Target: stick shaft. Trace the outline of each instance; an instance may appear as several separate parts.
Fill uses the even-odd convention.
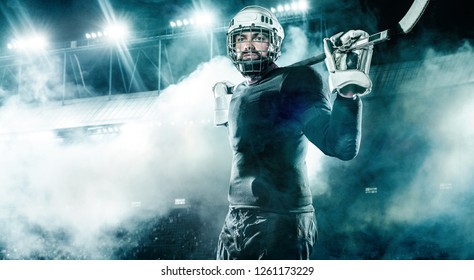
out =
[[[348,51],[365,47],[369,45],[372,45],[384,42],[390,39],[389,34],[389,30],[384,30],[386,31],[379,32],[372,35],[368,37],[356,42]],[[327,56],[323,53],[318,55],[317,55],[301,61],[295,63],[289,66],[308,66],[320,63],[324,61],[326,57]]]
[[[320,63],[324,61],[326,57],[327,56],[323,53],[318,55],[317,55],[301,61],[295,63],[289,66],[308,66]]]
[[[362,48],[369,45],[373,45],[379,43],[384,42],[388,40],[393,36],[397,35],[406,34],[414,27],[420,18],[423,14],[430,0],[414,0],[413,4],[402,19],[398,22],[397,28],[389,29],[376,33],[368,37],[354,43],[349,50],[358,49]],[[324,53],[323,54],[317,55],[293,64],[290,66],[308,66],[316,64],[324,61],[326,57]]]

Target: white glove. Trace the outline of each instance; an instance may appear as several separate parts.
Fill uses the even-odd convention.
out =
[[[325,62],[327,68],[329,72],[329,85],[331,92],[335,91],[339,94],[347,97],[353,94],[361,96],[370,93],[372,87],[372,83],[369,75],[370,66],[373,50],[373,45],[369,45],[359,49],[348,50],[358,40],[369,37],[367,32],[360,30],[351,30],[345,33],[341,32],[329,38],[323,40],[325,53],[326,57]]]
[[[213,87],[214,96],[215,100],[214,113],[214,124],[217,126],[226,126],[228,122],[228,118],[229,106],[234,86],[233,84],[227,81],[225,81],[216,83]]]

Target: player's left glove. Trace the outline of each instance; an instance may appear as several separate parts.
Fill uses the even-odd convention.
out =
[[[350,50],[350,47],[357,41],[370,35],[366,32],[361,30],[351,30],[345,33],[341,32],[329,38],[323,40],[325,53],[326,57],[325,62],[327,68],[329,72],[329,85],[331,92],[335,91],[339,94],[346,97],[351,97],[355,95],[363,96],[371,92],[372,84],[369,74],[370,66],[373,50],[373,45],[369,45],[359,49]]]

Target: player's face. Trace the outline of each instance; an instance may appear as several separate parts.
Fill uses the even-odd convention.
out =
[[[269,39],[267,35],[261,32],[243,32],[235,36],[235,46],[237,54],[237,60],[253,60],[260,59],[260,57],[266,57],[268,53],[267,52],[269,45]]]

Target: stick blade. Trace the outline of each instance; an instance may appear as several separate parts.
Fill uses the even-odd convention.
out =
[[[429,0],[414,0],[410,8],[403,18],[399,21],[397,28],[398,29],[397,31],[402,34],[406,34],[411,31],[418,21],[423,14],[429,2]]]

